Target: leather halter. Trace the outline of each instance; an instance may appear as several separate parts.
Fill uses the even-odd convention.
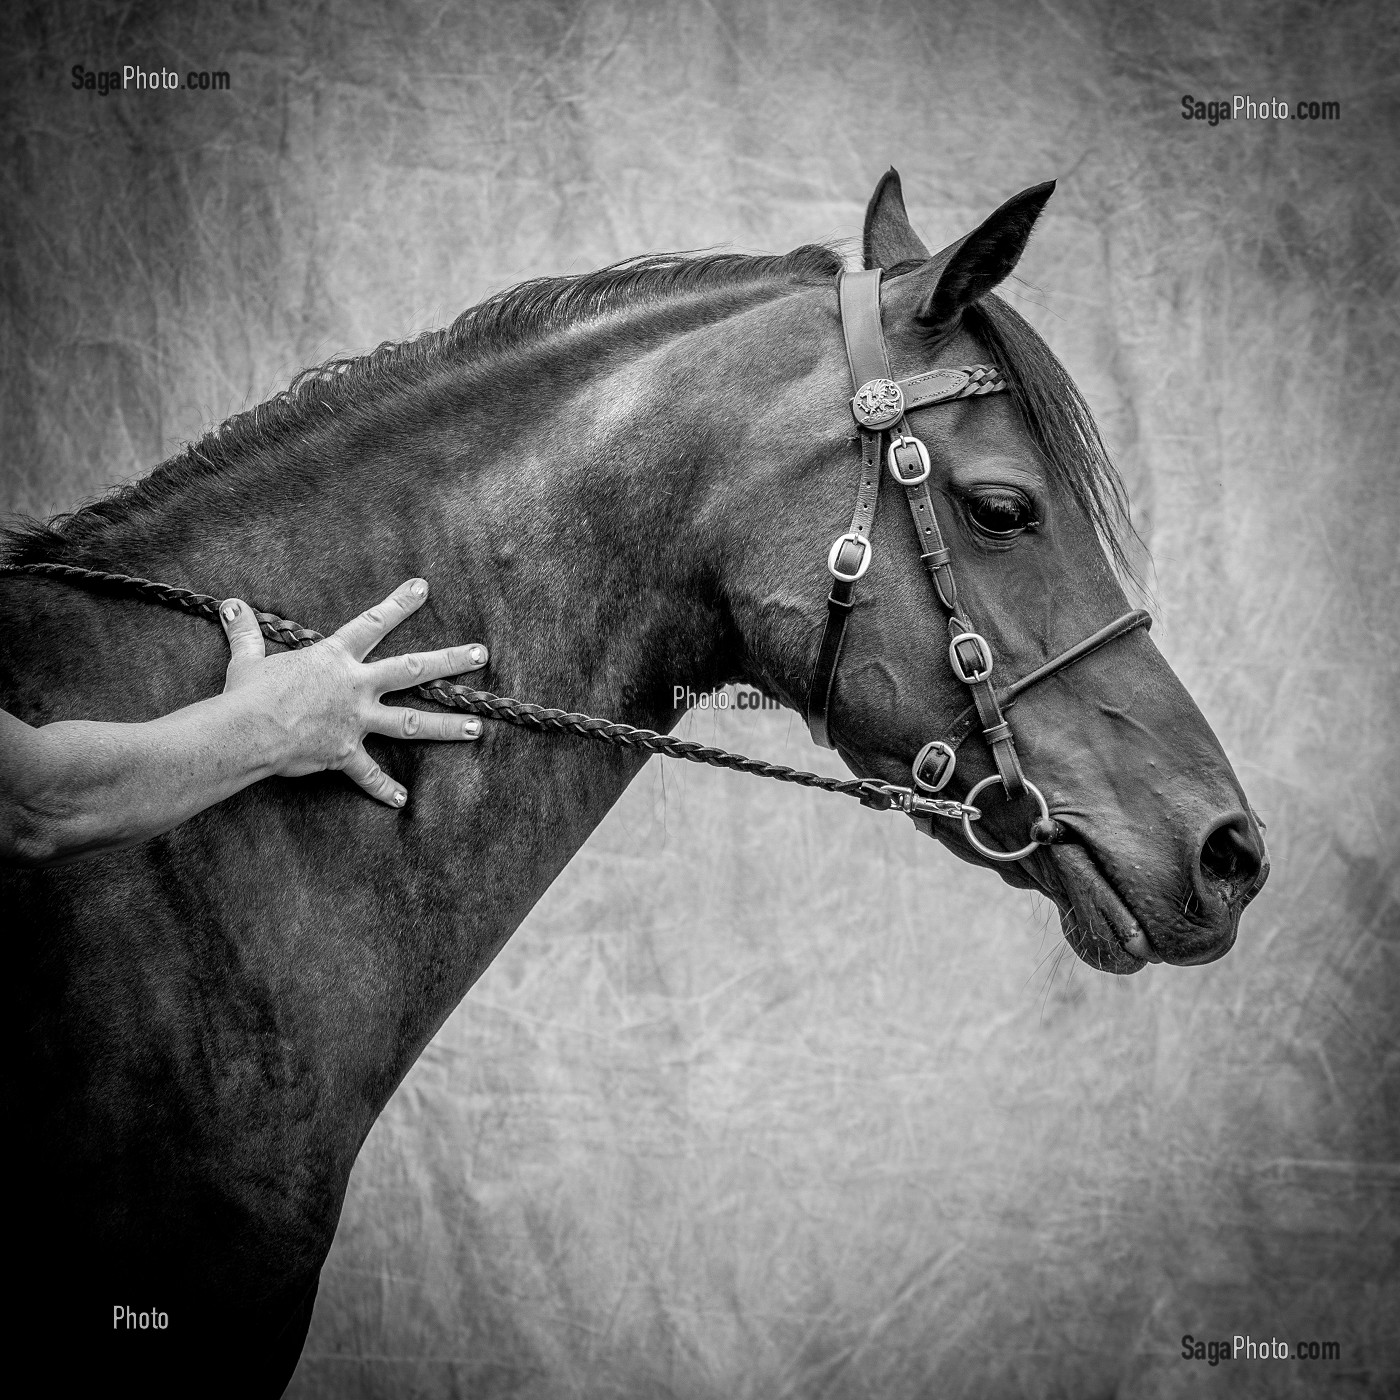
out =
[[[974,836],[967,811],[962,812],[963,833],[976,850],[991,860],[1018,860],[1057,836],[1043,794],[1025,778],[1005,711],[1023,691],[1138,627],[1151,627],[1148,613],[1132,610],[1002,690],[992,685],[994,661],[990,645],[973,625],[959,601],[951,560],[929,490],[930,462],[926,446],[909,431],[906,411],[956,399],[1006,391],[1008,384],[996,368],[978,365],[930,371],[897,383],[891,380],[880,314],[881,268],[843,274],[839,286],[841,320],[853,386],[852,413],[860,430],[862,470],[849,530],[833,542],[826,562],[833,579],[824,629],[810,683],[807,720],[814,742],[831,748],[830,711],[845,629],[854,605],[855,586],[868,570],[874,554],[871,539],[883,465],[904,490],[921,548],[921,559],[948,618],[950,666],[970,692],[972,703],[953,723],[945,738],[926,743],[912,764],[914,783],[927,794],[942,791],[954,774],[958,748],[977,722],[996,764],[996,774],[977,783],[965,801],[974,811],[976,796],[998,780],[1010,801],[1029,793],[1039,805],[1041,818],[1032,825],[1030,844],[1015,852],[996,851]],[[932,814],[917,810],[910,812],[919,828],[932,835]]]

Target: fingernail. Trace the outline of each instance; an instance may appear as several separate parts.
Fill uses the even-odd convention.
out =
[[[427,591],[427,583],[420,579],[412,582],[409,587],[409,590],[412,595],[420,598],[426,595]]]
[[[407,792],[401,789],[394,793],[393,800],[396,806],[401,807],[405,805],[407,798]]]
[[[487,659],[487,652],[484,646],[474,645],[468,648],[468,656],[470,663],[474,666],[479,666],[484,665]]]
[[[481,720],[475,719],[469,719],[463,722],[463,732],[466,737],[470,738],[474,738],[479,736],[482,730]]]
[[[221,615],[224,621],[230,624],[236,621],[240,614],[241,610],[239,605],[235,600],[225,604],[221,610]]]

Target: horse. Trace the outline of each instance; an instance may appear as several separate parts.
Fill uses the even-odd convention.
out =
[[[226,657],[218,628],[128,594],[85,588],[26,567],[53,563],[241,596],[312,626],[333,627],[413,574],[432,580],[431,600],[392,639],[404,651],[468,636],[488,641],[493,688],[669,734],[682,716],[675,697],[740,682],[801,713],[875,797],[887,794],[953,853],[1051,899],[1078,957],[1107,973],[1221,958],[1268,871],[1262,832],[1219,741],[1124,599],[1126,499],[1081,395],[1044,342],[994,291],[1014,269],[1054,184],[1025,190],[937,255],[913,232],[894,170],[869,200],[859,273],[823,245],[765,257],[714,252],[638,257],[585,275],[530,281],[471,308],[447,328],[301,373],[283,394],[226,422],[139,481],[62,518],[10,527],[0,588],[0,689],[7,709],[34,725],[73,717],[141,722],[219,690]],[[647,751],[490,723],[479,746],[369,745],[413,797],[403,813],[367,801],[336,775],[263,782],[138,848],[58,868],[3,870],[4,901],[22,989],[11,1097],[23,1157],[17,1276],[32,1280],[28,1336],[50,1339],[55,1366],[139,1375],[145,1393],[280,1395],[298,1360],[353,1164],[372,1124],[421,1051],[647,759]],[[972,689],[983,733],[961,747],[942,742]],[[922,405],[890,397],[915,382],[961,386]],[[891,506],[873,529],[875,502],[906,494],[915,523]],[[991,661],[1035,691],[990,682]],[[852,384],[880,356],[888,372]]]

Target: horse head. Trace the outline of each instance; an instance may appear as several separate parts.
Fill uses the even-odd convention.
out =
[[[908,786],[911,774],[945,800],[978,797],[978,826],[938,815],[921,824],[962,858],[993,867],[1011,884],[1041,891],[1057,905],[1067,939],[1081,959],[1103,970],[1132,973],[1151,960],[1193,965],[1219,958],[1233,945],[1241,911],[1262,885],[1269,869],[1261,830],[1218,739],[1129,606],[1119,580],[1127,520],[1124,494],[1077,389],[1041,338],[991,291],[1014,269],[1053,184],[1021,192],[960,241],[932,256],[908,223],[897,174],[891,170],[870,200],[864,235],[864,266],[885,269],[871,312],[884,332],[889,380],[953,385],[982,375],[982,385],[908,409],[892,433],[919,439],[925,453],[884,462],[890,438],[879,443],[879,486],[856,488],[857,471],[869,472],[848,407],[858,350],[829,296],[786,323],[787,362],[800,361],[775,399],[780,428],[756,431],[743,450],[752,469],[726,598],[744,641],[747,677],[804,711],[855,773]],[[887,503],[865,542],[831,545],[861,492]],[[845,598],[825,714],[818,696],[832,625],[820,607],[827,587]],[[984,659],[993,674],[978,698],[953,669],[976,674]],[[968,740],[951,760],[942,742],[961,717]],[[944,566],[932,558],[924,509],[932,512]],[[923,506],[898,501],[923,470]],[[1083,654],[1077,645],[1117,620],[1106,641]],[[949,646],[952,627],[986,639]],[[766,524],[781,515],[787,526],[776,541]],[[830,575],[812,581],[830,547]],[[1016,849],[1026,853],[1010,862],[990,855]]]

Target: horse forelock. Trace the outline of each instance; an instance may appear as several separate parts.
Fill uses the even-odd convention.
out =
[[[1120,573],[1136,581],[1136,569],[1127,552],[1127,541],[1135,536],[1126,490],[1102,440],[1092,412],[1066,369],[1043,339],[1012,307],[995,295],[988,295],[964,310],[964,327],[986,347],[988,358],[1000,368],[1009,385],[1011,395],[1052,479],[1065,487],[1090,520]]]
[[[572,330],[611,323],[624,341],[644,316],[653,333],[686,325],[708,294],[751,291],[755,297],[834,281],[844,265],[840,254],[824,245],[805,245],[783,255],[682,252],[635,257],[585,274],[530,280],[491,297],[462,313],[451,325],[396,342],[385,342],[363,356],[334,358],[298,373],[285,391],[221,423],[136,482],[116,488],[100,499],[45,522],[25,520],[0,531],[0,559],[7,563],[74,562],[102,540],[108,528],[159,510],[205,480],[230,478],[238,468],[326,426],[339,411],[372,414],[385,408],[397,396],[445,370],[479,370],[488,377],[503,364],[549,346]]]

